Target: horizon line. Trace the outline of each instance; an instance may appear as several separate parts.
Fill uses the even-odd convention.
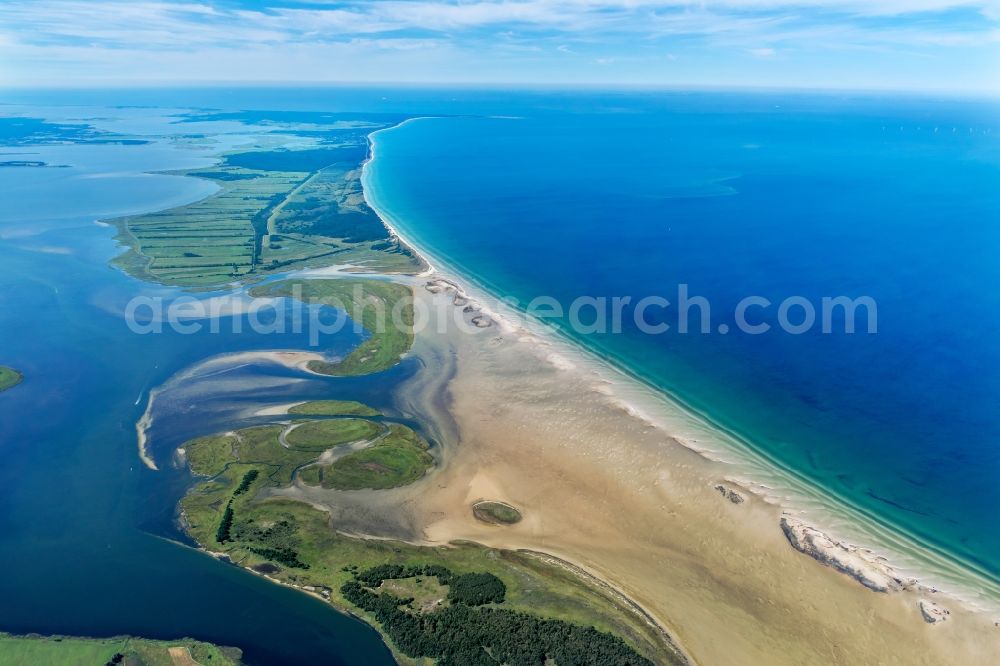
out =
[[[582,82],[533,82],[519,81],[497,82],[458,81],[448,82],[420,81],[345,81],[311,80],[292,81],[280,80],[124,80],[90,84],[60,83],[34,84],[0,83],[0,91],[28,91],[51,92],[157,90],[218,87],[225,88],[369,88],[398,88],[440,90],[512,90],[613,91],[733,92],[765,92],[841,94],[927,96],[931,97],[952,96],[1000,101],[1000,90],[980,90],[969,88],[858,87],[745,84],[729,84]],[[10,102],[0,102],[4,106]]]

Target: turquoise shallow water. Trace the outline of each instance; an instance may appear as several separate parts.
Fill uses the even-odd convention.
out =
[[[671,324],[670,332],[652,335],[640,331],[626,310],[621,334],[582,333],[558,319],[563,331],[743,438],[766,457],[884,523],[903,529],[919,543],[965,562],[995,580],[1000,576],[1000,415],[994,403],[1000,392],[999,298],[997,294],[1000,205],[1000,118],[996,103],[723,93],[580,97],[560,111],[550,107],[512,113],[515,117],[425,118],[377,135],[377,157],[368,170],[369,195],[408,237],[499,296],[512,297],[523,306],[537,296],[552,296],[567,308],[575,297],[665,296],[674,308],[648,310],[644,322]],[[869,335],[861,315],[854,335],[845,334],[843,317],[832,316],[829,335],[819,325],[794,336],[779,329],[778,305],[789,296],[807,300],[821,319],[822,297],[871,297],[877,305],[877,332]],[[711,304],[709,332],[678,333],[678,288],[681,284]],[[746,296],[765,297],[774,305],[750,310],[749,321],[773,326],[765,335],[746,334],[736,328],[735,307]],[[689,331],[700,331],[699,309],[692,309]],[[793,308],[792,324],[804,316]]]

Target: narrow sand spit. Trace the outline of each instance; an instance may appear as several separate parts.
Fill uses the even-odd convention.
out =
[[[254,416],[282,416],[287,415],[292,408],[306,403],[302,401],[295,402],[275,405],[261,409],[255,412]]]
[[[314,360],[324,360],[323,355],[315,352],[287,351],[256,351],[252,352],[245,352],[227,356],[225,360],[232,361],[239,359],[249,362],[256,361],[267,361],[293,368],[301,370],[305,370],[308,363]]]
[[[325,359],[322,355],[314,352],[292,351],[252,351],[226,354],[211,358],[184,370],[173,377],[165,384],[151,391],[147,401],[147,406],[142,416],[136,423],[138,453],[141,460],[149,469],[156,471],[158,467],[149,450],[149,432],[153,424],[153,411],[157,397],[165,390],[193,376],[208,374],[220,367],[232,366],[242,363],[272,363],[307,372],[307,366],[310,361]],[[299,403],[293,403],[288,405],[266,408],[260,411],[257,415],[277,415],[287,413],[287,409]],[[285,407],[284,411],[275,411]]]
[[[553,351],[500,323],[442,334],[435,325],[418,335],[414,353],[455,358],[446,389],[425,377],[407,391],[413,404],[438,405],[442,413],[428,417],[453,425],[439,428],[456,435],[442,439],[441,464],[436,473],[413,486],[367,500],[353,510],[341,503],[333,521],[385,526],[385,534],[433,543],[469,540],[496,547],[534,551],[562,559],[617,588],[668,630],[698,664],[986,664],[1000,652],[1000,631],[989,617],[943,600],[950,611],[947,622],[926,622],[928,589],[897,582],[885,571],[876,578],[878,560],[839,546],[785,515],[781,507],[745,490],[731,495],[730,467],[691,450],[602,391],[589,370],[548,360]],[[523,512],[524,520],[511,526],[488,525],[474,519],[470,504],[485,498],[508,502]],[[414,291],[433,313],[456,307],[454,291],[436,282],[429,291],[419,282]],[[834,565],[821,565],[817,552],[873,578],[869,588]],[[788,528],[802,539],[801,549],[793,548],[782,527],[783,515]],[[496,316],[476,308],[464,316]],[[868,589],[884,584],[885,593]],[[435,395],[412,395],[430,389]]]

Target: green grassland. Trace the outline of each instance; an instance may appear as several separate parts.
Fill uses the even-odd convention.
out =
[[[375,212],[366,204],[360,178],[361,174],[358,164],[333,165],[319,171],[300,188],[296,196],[285,205],[274,218],[274,233],[285,234],[298,234],[337,238],[341,238],[346,243],[358,243],[368,241],[386,241],[390,236]]]
[[[0,366],[0,392],[10,389],[19,384],[23,379],[22,374],[18,371],[5,366]]]
[[[236,432],[204,437],[188,442],[183,447],[191,470],[196,474],[214,479],[202,486],[205,495],[213,495],[228,485],[228,481],[236,477],[226,474],[230,467],[243,473],[255,468],[274,485],[288,485],[296,474],[304,483],[342,490],[373,489],[386,489],[410,484],[422,477],[433,464],[426,441],[408,427],[400,424],[384,424],[360,418],[335,418],[322,420],[298,421],[290,426],[280,425],[257,426]],[[347,453],[330,464],[312,464],[326,451],[345,444],[368,441],[369,445],[361,450]]]
[[[622,637],[640,653],[657,663],[675,663],[658,631],[611,594],[565,568],[546,562],[531,554],[490,549],[467,543],[432,548],[385,540],[364,539],[341,535],[331,528],[327,514],[299,501],[272,496],[271,490],[288,486],[294,478],[317,484],[328,480],[335,463],[385,446],[392,450],[416,450],[429,458],[422,440],[405,426],[390,423],[388,431],[370,447],[341,458],[323,469],[311,463],[318,455],[311,435],[306,444],[310,451],[283,447],[278,439],[285,425],[258,426],[233,433],[202,438],[185,444],[187,458],[195,474],[211,477],[195,485],[181,501],[182,521],[190,535],[209,551],[225,553],[235,563],[262,572],[278,580],[315,591],[343,610],[359,613],[375,626],[380,626],[372,614],[360,611],[341,596],[340,589],[360,570],[387,564],[414,566],[441,565],[458,574],[487,572],[499,578],[507,588],[505,608],[587,626]],[[414,598],[429,608],[442,606],[438,588],[428,583]],[[356,417],[311,421],[354,430]],[[422,586],[415,580],[392,586]],[[334,441],[344,441],[347,435],[336,433]],[[359,465],[350,465],[352,475]],[[401,656],[403,663],[415,663]]]
[[[366,419],[344,419],[309,421],[299,424],[287,433],[285,442],[295,450],[321,452],[338,445],[363,440],[370,440],[386,428]]]
[[[348,143],[308,149],[251,150],[226,154],[219,165],[177,173],[207,179],[219,185],[220,191],[198,202],[154,213],[114,219],[119,231],[118,240],[131,248],[114,262],[135,276],[166,284],[205,288],[300,267],[333,264],[359,266],[383,272],[415,272],[423,266],[419,259],[393,237],[364,200],[360,178],[360,165],[367,153],[367,144]]]
[[[196,474],[211,477],[223,476],[229,468],[241,468],[244,472],[251,468],[259,468],[263,475],[280,484],[290,484],[295,470],[300,466],[313,461],[317,456],[316,451],[303,451],[282,446],[278,438],[286,426],[268,425],[244,429],[236,433],[210,436],[188,442],[184,447],[191,470]]]
[[[407,485],[421,478],[433,464],[433,459],[428,452],[428,445],[422,438],[406,426],[391,423],[388,433],[371,446],[338,459],[329,465],[319,468],[318,482],[311,474],[308,482],[317,483],[325,487],[341,490],[372,489],[386,489]]]
[[[416,607],[429,610],[441,606],[447,598],[449,590],[447,586],[441,584],[436,577],[425,576],[386,580],[381,584],[380,589],[402,598],[412,598],[412,605]]]
[[[381,413],[374,409],[357,401],[331,400],[317,400],[295,405],[288,410],[288,414],[314,416],[361,416],[366,417],[377,416]]]
[[[304,179],[303,174],[294,172],[255,171],[234,167],[212,167],[211,169],[187,171],[183,175],[207,177],[218,183],[220,190],[211,196],[191,204],[163,211],[116,220],[119,230],[119,240],[130,246],[132,250],[116,260],[119,265],[142,277],[163,283],[190,286],[211,286],[235,281],[256,271],[259,261],[259,218]]]
[[[308,368],[314,372],[336,376],[364,375],[382,371],[395,365],[411,348],[413,341],[413,311],[412,292],[409,287],[393,282],[365,279],[324,279],[320,280],[286,280],[253,288],[250,293],[255,297],[296,297],[310,304],[321,304],[346,311],[353,320],[361,324],[370,336],[343,359],[337,362],[309,361]]]
[[[296,477],[303,483],[310,486],[318,486],[322,484],[323,474],[322,466],[314,465],[301,469]]]
[[[53,666],[100,666],[111,663],[120,663],[137,666],[176,666],[180,664],[199,664],[203,666],[238,666],[241,662],[240,650],[233,648],[221,648],[214,645],[188,639],[173,641],[157,641],[127,637],[99,639],[68,637],[16,636],[0,633],[0,666],[24,666],[30,664]],[[170,656],[171,647],[184,661],[177,661]],[[114,662],[117,655],[121,655],[118,662]],[[194,661],[186,661],[187,655]]]

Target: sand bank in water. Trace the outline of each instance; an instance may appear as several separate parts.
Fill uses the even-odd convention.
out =
[[[158,467],[149,449],[149,433],[154,423],[153,414],[157,398],[164,392],[195,376],[204,376],[220,370],[231,369],[235,366],[262,363],[270,363],[306,372],[309,361],[325,359],[321,354],[301,351],[248,351],[221,355],[208,359],[186,369],[173,376],[162,386],[150,391],[145,411],[136,424],[138,453],[141,460],[147,468],[156,471]],[[287,413],[287,409],[298,403],[262,409],[258,415],[274,415]]]

